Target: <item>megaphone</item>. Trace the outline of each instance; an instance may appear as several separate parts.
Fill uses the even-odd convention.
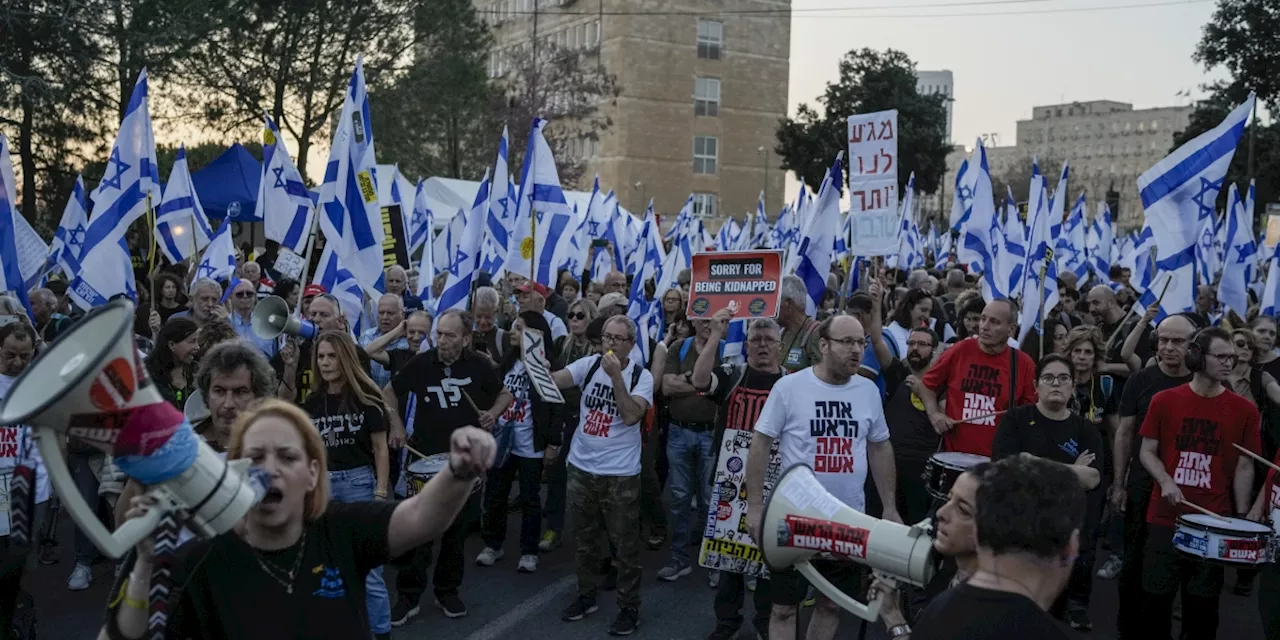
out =
[[[314,324],[307,320],[298,317],[292,314],[287,302],[278,296],[268,296],[256,305],[251,317],[251,326],[253,331],[258,337],[268,340],[273,339],[283,334],[300,337],[305,340],[313,339],[317,335],[318,331]]]
[[[189,395],[184,403],[184,414],[187,420],[194,426],[208,419],[212,415],[206,403],[200,390],[196,389]]]
[[[12,386],[0,406],[0,425],[30,424],[54,488],[79,528],[108,556],[118,559],[153,531],[166,513],[183,509],[190,514],[185,526],[202,535],[212,536],[229,531],[266,492],[260,473],[250,473],[248,459],[226,462],[194,433],[179,413],[165,402],[147,375],[133,338],[134,305],[126,299],[118,299],[95,309],[35,359]],[[147,494],[158,501],[146,516],[125,522],[112,534],[81,495],[69,471],[59,441],[65,435],[76,437],[114,456],[120,468],[142,482],[153,479]]]
[[[893,582],[905,581],[920,587],[929,582],[936,571],[931,526],[927,521],[910,527],[872,517],[851,508],[826,491],[808,465],[795,465],[783,474],[769,498],[763,519],[760,545],[766,561],[772,570],[794,568],[817,589],[838,605],[865,620],[878,620],[882,595],[865,604],[840,591],[816,570],[810,562],[817,556],[868,565],[882,581]]]

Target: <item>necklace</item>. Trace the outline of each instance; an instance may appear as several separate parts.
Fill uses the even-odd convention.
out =
[[[250,545],[254,552],[255,558],[262,569],[285,589],[287,594],[292,594],[294,582],[300,567],[306,549],[306,530],[304,526],[298,549],[292,568],[287,571],[262,557],[261,552]]]

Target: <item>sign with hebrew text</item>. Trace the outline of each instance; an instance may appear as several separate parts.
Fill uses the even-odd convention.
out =
[[[868,113],[848,117],[848,162],[851,227],[850,249],[853,255],[866,257],[891,254],[895,251],[898,225],[898,114],[896,110]]]

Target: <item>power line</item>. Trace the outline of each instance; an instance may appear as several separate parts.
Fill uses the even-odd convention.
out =
[[[792,18],[845,19],[921,19],[1017,16],[1086,13],[1176,6],[1208,3],[1214,0],[1173,0],[1135,4],[1088,7],[1069,7],[1039,10],[1019,10],[955,13],[824,15],[816,15],[806,12],[833,11],[860,11],[884,9],[925,8],[937,8],[982,5],[1019,4],[1047,2],[1052,0],[977,0],[973,2],[902,6],[859,7],[853,8],[729,10],[717,11],[637,11],[626,10],[616,11],[506,11],[499,14],[506,16],[530,16],[536,14],[544,16],[653,16],[657,17],[706,16],[780,17],[788,15]],[[498,14],[497,9],[479,11],[483,14]]]

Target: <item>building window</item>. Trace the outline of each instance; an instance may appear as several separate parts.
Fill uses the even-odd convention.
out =
[[[694,174],[701,174],[714,175],[717,169],[718,147],[718,138],[710,136],[695,136],[693,149],[694,163]]]
[[[717,21],[699,20],[697,24],[697,58],[704,59],[719,60],[721,56],[721,49],[723,45],[723,23]]]
[[[695,81],[695,114],[699,116],[718,116],[720,100],[720,79],[698,77]]]
[[[1151,130],[1153,133],[1157,131],[1159,127],[1159,121],[1154,119],[1151,123]]]
[[[693,215],[700,217],[715,217],[717,210],[717,195],[712,193],[693,193]]]

